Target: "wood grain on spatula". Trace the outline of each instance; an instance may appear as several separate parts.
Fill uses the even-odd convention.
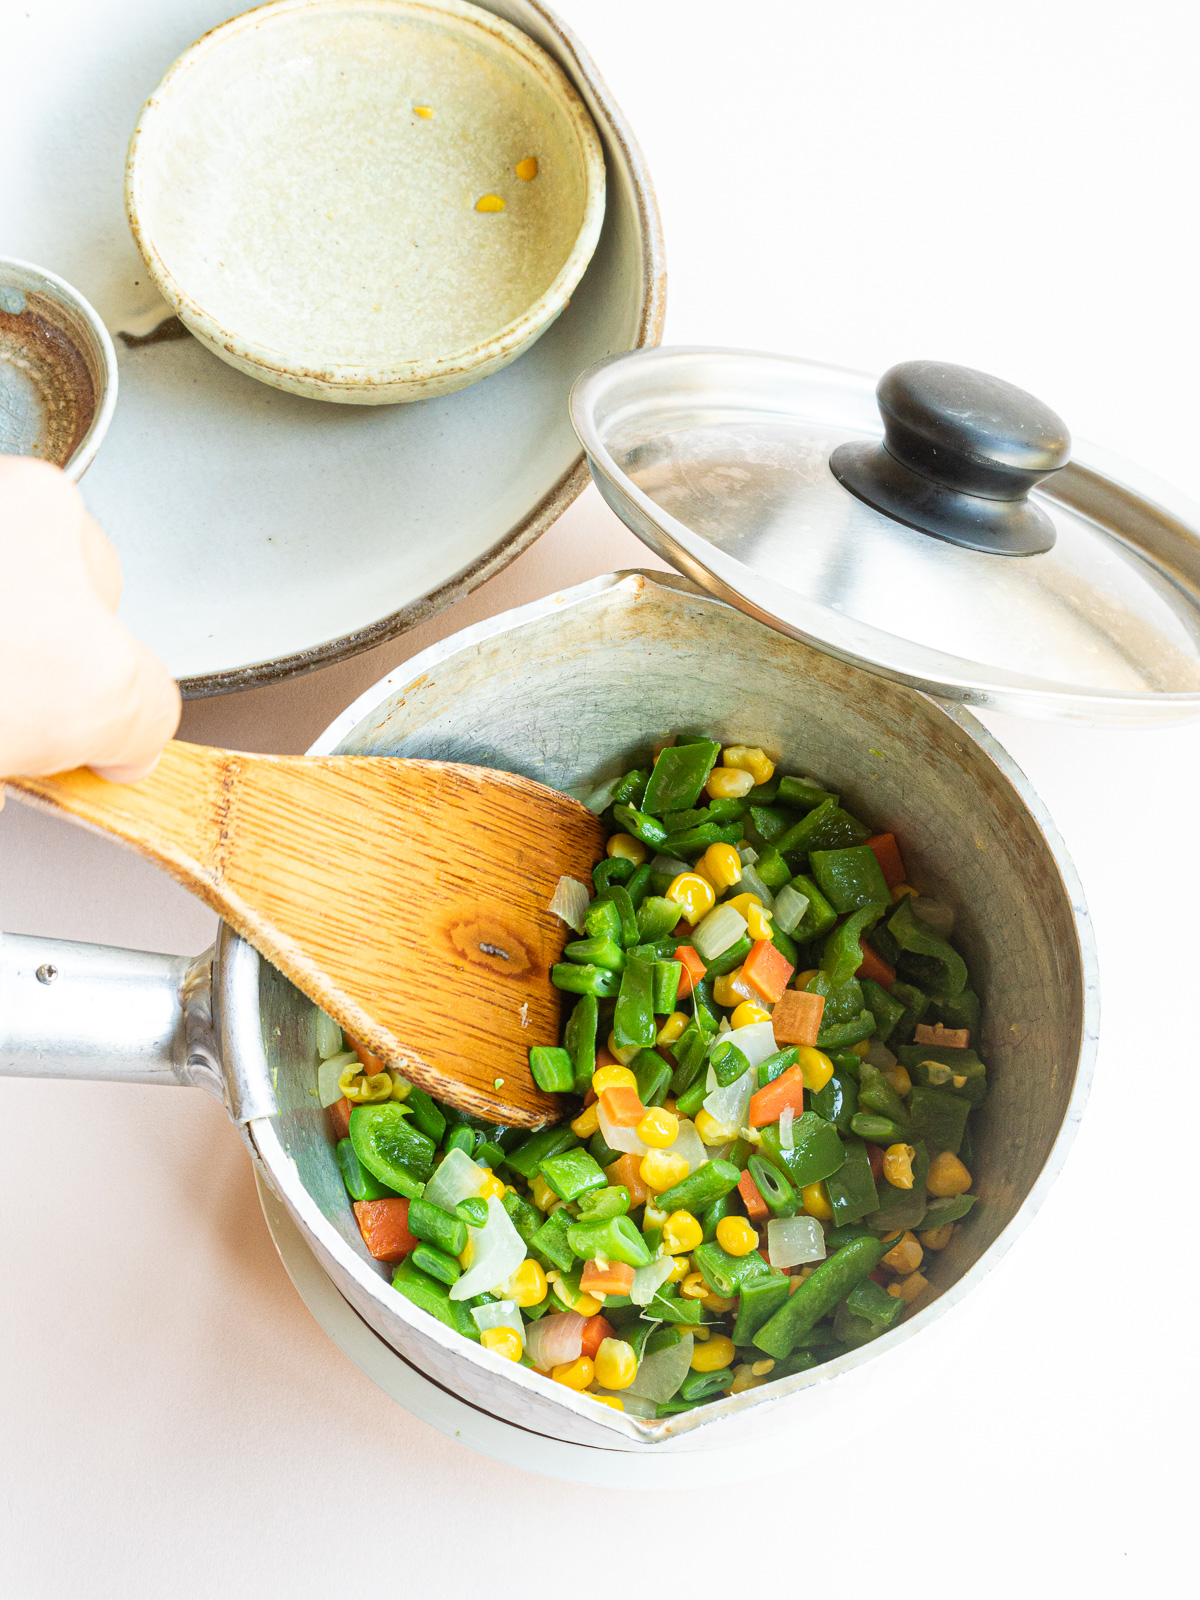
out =
[[[154,774],[136,785],[114,785],[83,769],[49,777],[6,780],[14,795],[115,836],[163,868],[208,905],[372,1052],[436,1096],[498,1123],[535,1126],[559,1113],[558,1100],[537,1088],[528,1067],[529,1046],[558,1044],[561,1000],[548,975],[570,933],[546,907],[562,874],[586,883],[604,850],[604,828],[579,802],[520,776],[460,764],[363,757],[276,757],[243,754],[177,742],[169,743]]]

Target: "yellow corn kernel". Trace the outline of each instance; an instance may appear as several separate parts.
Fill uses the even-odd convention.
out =
[[[891,898],[894,902],[898,902],[903,899],[905,895],[911,895],[914,899],[919,897],[919,892],[915,890],[912,886],[902,881],[891,889]]]
[[[928,1285],[928,1280],[917,1270],[901,1281],[889,1285],[887,1291],[892,1297],[905,1299],[906,1304],[911,1305],[919,1296]]]
[[[723,902],[736,910],[749,923],[751,908],[764,909],[761,899],[757,894],[746,891]]]
[[[833,1064],[828,1055],[812,1046],[799,1046],[798,1051],[798,1064],[801,1070],[805,1088],[814,1094],[824,1088],[834,1074]]]
[[[901,1142],[888,1147],[885,1152],[883,1166],[883,1174],[888,1183],[895,1187],[903,1189],[912,1189],[913,1183],[912,1162],[915,1156],[915,1148]]]
[[[745,1257],[757,1249],[759,1241],[757,1232],[744,1217],[728,1216],[718,1222],[716,1230],[716,1239],[721,1248],[731,1255],[738,1257]]]
[[[801,1197],[803,1208],[807,1214],[819,1220],[826,1221],[833,1220],[833,1211],[824,1180],[801,1187]]]
[[[904,1277],[916,1271],[921,1264],[924,1252],[915,1235],[910,1231],[905,1231],[901,1237],[882,1258],[882,1265],[894,1272],[899,1276]]]
[[[594,1362],[595,1381],[604,1388],[621,1390],[628,1387],[635,1379],[638,1368],[638,1362],[632,1345],[624,1340],[611,1337],[602,1340],[597,1350]]]
[[[593,1296],[582,1291],[573,1290],[560,1275],[556,1275],[553,1287],[557,1296],[569,1310],[585,1317],[596,1315],[602,1308],[602,1301]]]
[[[705,786],[711,799],[729,799],[744,798],[754,786],[753,775],[743,770],[727,767],[717,767],[710,773]]]
[[[617,1043],[615,1033],[610,1032],[606,1042],[608,1050],[615,1057],[622,1067],[627,1067],[637,1054],[641,1047],[620,1047]],[[636,1078],[634,1078],[630,1087],[636,1087]],[[597,1089],[597,1096],[601,1091]],[[616,1085],[605,1085],[610,1087]]]
[[[598,1097],[605,1089],[620,1088],[637,1088],[636,1076],[626,1066],[607,1064],[595,1069],[592,1080],[592,1087]]]
[[[625,833],[619,833],[610,837],[607,842],[606,851],[608,856],[630,860],[636,865],[642,865],[648,858],[648,850],[644,843],[632,835]]]
[[[746,917],[748,933],[752,940],[756,941],[772,938],[772,913],[760,906],[751,906]]]
[[[948,1245],[954,1231],[954,1223],[947,1223],[937,1228],[924,1231],[918,1236],[925,1250],[940,1251]]]
[[[539,164],[536,157],[527,157],[516,163],[515,172],[519,179],[528,182],[537,177],[539,169]]]
[[[942,1151],[931,1162],[926,1182],[927,1191],[936,1197],[952,1197],[968,1192],[972,1182],[971,1175],[959,1158],[947,1151]]]
[[[598,1406],[608,1406],[614,1411],[624,1411],[625,1403],[619,1394],[593,1394],[590,1389],[586,1393],[589,1400],[594,1400]]]
[[[715,1146],[723,1144],[733,1137],[736,1130],[729,1130],[722,1127],[711,1114],[702,1108],[695,1116],[694,1123],[698,1136],[706,1146]]]
[[[656,1035],[656,1044],[665,1046],[675,1043],[683,1033],[689,1021],[688,1015],[680,1011],[674,1011],[665,1021],[659,1029]]]
[[[507,1286],[507,1297],[512,1299],[519,1307],[530,1307],[542,1303],[549,1289],[544,1269],[534,1258],[526,1258],[510,1277]]]
[[[708,1288],[702,1274],[698,1271],[694,1271],[687,1274],[680,1284],[680,1295],[685,1298],[703,1300],[708,1293]]]
[[[735,1395],[764,1385],[768,1379],[754,1375],[753,1366],[758,1364],[743,1363],[734,1369],[734,1376],[733,1381],[726,1393],[730,1395]]]
[[[735,1029],[770,1020],[770,1012],[761,1006],[751,1001],[743,1001],[734,1008],[730,1019],[731,1027]]]
[[[505,1186],[502,1180],[496,1177],[488,1167],[482,1170],[486,1180],[485,1184],[478,1192],[478,1197],[486,1200],[493,1197],[501,1200],[505,1191]]]
[[[459,1262],[464,1271],[470,1270],[476,1251],[475,1241],[473,1235],[469,1233],[466,1245],[458,1257]]]
[[[393,1070],[389,1069],[392,1084],[391,1099],[402,1102],[408,1099],[413,1086],[409,1081]]]
[[[674,1255],[670,1257],[672,1264],[671,1273],[665,1281],[669,1283],[680,1283],[691,1272],[691,1258],[687,1255]]]
[[[484,1330],[480,1336],[483,1347],[502,1357],[514,1362],[519,1361],[523,1351],[523,1344],[521,1336],[516,1329],[506,1326],[498,1326]]]
[[[752,1363],[751,1369],[752,1373],[756,1377],[764,1377],[774,1370],[775,1360],[771,1358],[764,1358]]]
[[[560,1198],[548,1184],[542,1174],[538,1171],[530,1182],[530,1194],[534,1204],[540,1211],[549,1212],[550,1208],[558,1203]]]
[[[413,109],[415,114],[424,119],[432,118],[434,114],[433,108],[426,106],[415,106]]]
[[[799,990],[805,989],[810,981],[818,975],[818,969],[808,969],[795,975],[791,982],[791,986]]]
[[[552,1369],[551,1376],[554,1381],[576,1390],[585,1390],[594,1379],[594,1365],[591,1359],[581,1356],[572,1362],[559,1365]]]
[[[636,1127],[636,1133],[643,1143],[655,1150],[665,1150],[675,1143],[679,1130],[679,1118],[661,1107],[651,1107]]]
[[[869,1052],[870,1044],[869,1040],[863,1040],[849,1047],[851,1053],[856,1054],[860,1059],[864,1059]]]
[[[681,906],[686,919],[694,926],[713,909],[716,899],[714,888],[707,878],[696,872],[692,871],[677,876],[666,890],[666,897]]]
[[[702,1372],[716,1371],[728,1365],[733,1358],[735,1351],[734,1342],[725,1334],[716,1334],[706,1341],[694,1345],[690,1363],[692,1370]]]
[[[570,1124],[572,1131],[582,1140],[589,1140],[599,1130],[599,1121],[598,1102],[586,1107]]]
[[[912,1086],[910,1074],[901,1064],[897,1063],[884,1072],[885,1078],[897,1094],[902,1097],[908,1095]]]
[[[739,882],[741,877],[741,862],[737,851],[731,844],[717,843],[707,847],[696,866],[720,893]]]
[[[691,1325],[689,1330],[692,1334],[695,1341],[705,1342],[712,1336],[712,1328],[704,1324]]]
[[[760,786],[769,782],[775,771],[775,765],[760,747],[752,747],[736,745],[726,747],[722,755],[723,767],[747,771],[752,775],[755,785]]]
[[[689,1162],[685,1157],[671,1154],[665,1150],[651,1149],[641,1162],[639,1172],[642,1182],[651,1190],[657,1193],[667,1190],[687,1176],[689,1172]]]
[[[713,993],[718,1005],[729,1008],[734,1008],[744,1001],[748,1000],[754,1003],[760,998],[744,977],[743,968],[739,966],[731,972],[720,976],[714,980]]]
[[[647,1229],[658,1227],[664,1227],[668,1219],[669,1214],[657,1205],[652,1195],[645,1202],[643,1214],[643,1227]]]
[[[369,1075],[356,1068],[349,1066],[339,1074],[338,1086],[344,1097],[353,1103],[368,1103],[386,1100],[391,1097],[393,1088],[391,1076],[387,1071]]]
[[[710,1292],[700,1298],[700,1304],[715,1315],[723,1315],[733,1310],[737,1303],[736,1297],[723,1297]]]
[[[701,1223],[692,1213],[684,1209],[671,1212],[663,1226],[662,1244],[665,1251],[672,1256],[695,1249],[703,1241],[703,1231]]]
[[[477,212],[486,213],[494,213],[504,211],[505,203],[502,197],[492,194],[488,194],[481,197],[476,203],[475,208]]]

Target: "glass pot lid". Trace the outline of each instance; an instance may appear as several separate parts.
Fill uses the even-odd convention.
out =
[[[1060,418],[1023,390],[969,369],[931,362],[903,362],[880,380],[803,360],[731,350],[663,347],[615,357],[584,372],[571,393],[571,415],[600,492],[625,523],[665,560],[721,599],[840,659],[943,698],[1030,716],[1146,726],[1200,716],[1200,510],[1094,447],[1074,447]]]

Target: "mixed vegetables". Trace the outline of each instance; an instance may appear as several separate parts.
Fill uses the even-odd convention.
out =
[[[802,1371],[881,1335],[921,1299],[925,1253],[941,1251],[973,1204],[970,1114],[985,1098],[986,1068],[973,1047],[981,1008],[951,937],[954,913],[910,885],[895,835],[872,832],[813,777],[780,775],[762,749],[680,736],[592,800],[612,830],[592,888],[564,878],[551,905],[577,932],[550,977],[573,1000],[560,1046],[530,1049],[531,1070],[541,1088],[577,1098],[567,1121],[535,1133],[492,1125],[441,1104],[360,1050],[346,1050],[335,1024],[321,1017],[319,1093],[332,1115],[339,1163],[368,1251],[394,1267],[394,1288],[460,1334],[619,1410],[659,1418]]]

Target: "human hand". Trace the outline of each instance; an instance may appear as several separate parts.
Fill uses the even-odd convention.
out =
[[[182,704],[176,685],[158,659],[134,637],[116,615],[123,580],[116,551],[87,512],[78,489],[58,469],[32,459],[0,456],[0,777],[42,775],[85,765],[116,782],[133,782],[149,773],[178,723]]]

